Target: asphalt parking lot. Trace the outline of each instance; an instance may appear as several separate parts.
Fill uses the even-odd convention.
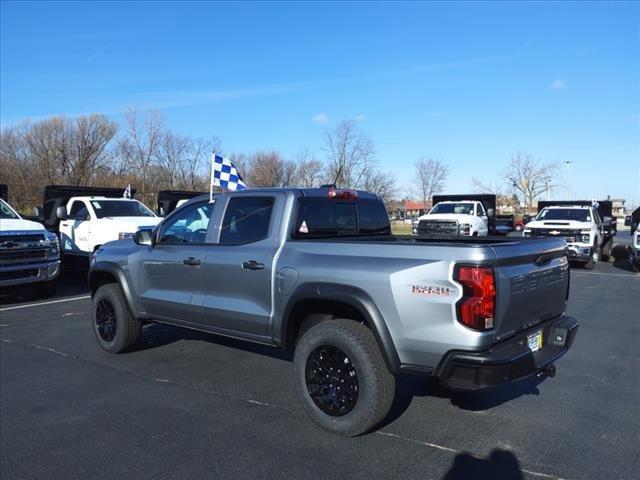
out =
[[[305,415],[295,395],[290,358],[276,350],[154,323],[145,327],[143,341],[136,351],[114,357],[98,349],[88,321],[89,304],[82,271],[65,272],[58,296],[42,302],[20,295],[0,298],[0,408],[1,418],[0,473],[3,479],[54,478],[280,478],[366,479],[377,478],[425,479],[638,479],[640,423],[640,275],[631,272],[624,259],[624,246],[618,246],[616,263],[599,263],[594,270],[572,269],[569,313],[582,323],[572,350],[557,363],[557,377],[528,380],[510,387],[477,395],[452,394],[418,376],[400,378],[396,402],[389,417],[376,432],[354,439],[343,439],[318,429]],[[618,243],[628,243],[628,234],[619,234]]]

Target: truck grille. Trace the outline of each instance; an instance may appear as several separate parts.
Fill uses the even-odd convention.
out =
[[[456,221],[451,221],[421,220],[418,225],[418,235],[458,235],[458,226]]]
[[[14,250],[3,250],[0,250],[0,265],[6,265],[24,263],[35,261],[43,260],[47,258],[47,249],[36,249]]]
[[[45,242],[45,236],[41,233],[12,233],[0,235],[0,267],[4,266],[34,263],[39,262],[48,258],[48,248]]]
[[[38,269],[26,269],[28,270],[5,271],[0,271],[0,281],[11,280],[15,280],[29,278],[33,278],[38,276]]]
[[[571,243],[579,241],[581,235],[580,230],[570,229],[555,229],[551,228],[547,229],[537,228],[531,228],[531,232],[526,236],[533,237],[543,237],[550,236],[564,238],[566,242]]]

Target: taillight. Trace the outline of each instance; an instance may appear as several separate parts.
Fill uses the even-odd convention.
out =
[[[485,331],[494,328],[495,302],[496,293],[494,272],[491,267],[477,266],[459,266],[456,271],[455,279],[463,285],[463,296],[459,301],[457,305],[458,315],[458,320],[463,324],[469,328],[480,331]]]
[[[356,200],[358,197],[357,191],[344,189],[328,188],[328,199],[352,200]]]

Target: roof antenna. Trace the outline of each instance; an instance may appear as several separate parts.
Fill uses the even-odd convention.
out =
[[[332,188],[337,189],[337,187],[336,183],[340,176],[343,168],[343,164],[341,164],[338,169],[337,173],[333,182],[330,184],[321,185],[321,188]]]

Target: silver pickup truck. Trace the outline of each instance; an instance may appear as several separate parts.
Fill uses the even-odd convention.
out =
[[[211,204],[208,196],[194,198],[170,214],[155,230],[141,230],[134,238],[107,243],[92,255],[88,279],[93,298],[92,323],[100,347],[112,353],[123,352],[139,341],[144,322],[155,321],[261,343],[294,352],[295,383],[305,411],[323,428],[345,435],[358,435],[371,429],[386,416],[394,400],[396,375],[406,371],[437,377],[448,389],[477,390],[509,383],[532,375],[555,373],[553,363],[570,348],[578,328],[577,320],[565,315],[569,289],[569,272],[564,239],[553,239],[470,238],[427,240],[393,237],[383,203],[374,195],[359,191],[320,188],[316,189],[255,189],[217,195]]]

